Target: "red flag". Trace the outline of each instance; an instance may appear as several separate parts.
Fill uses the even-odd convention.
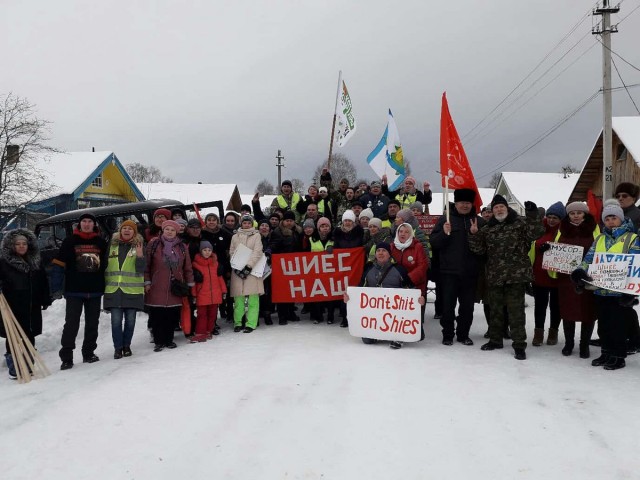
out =
[[[465,188],[474,190],[476,192],[475,203],[476,211],[479,212],[482,205],[482,200],[472,171],[458,134],[450,114],[445,92],[442,97],[441,121],[440,144],[440,169],[442,177],[442,186],[446,187],[446,177],[448,177],[449,189],[458,189]]]
[[[603,204],[602,200],[595,196],[595,195],[590,188],[587,192],[587,203],[589,211],[595,218],[597,223],[599,223],[602,212]]]

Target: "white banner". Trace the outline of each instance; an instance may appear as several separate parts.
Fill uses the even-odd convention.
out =
[[[356,130],[356,124],[351,101],[345,82],[341,80],[341,93],[339,97],[339,104],[336,113],[336,130],[335,134],[336,142],[339,147],[343,147],[355,132]]]
[[[580,246],[560,243],[550,242],[551,248],[545,252],[544,252],[542,260],[542,269],[562,273],[569,274],[581,264],[583,257],[584,248]]]
[[[350,299],[347,303],[347,316],[349,320],[349,331],[352,336],[393,341],[416,342],[420,340],[421,334],[421,308],[419,301],[421,294],[420,289],[395,289],[381,288],[347,287],[347,293]]]

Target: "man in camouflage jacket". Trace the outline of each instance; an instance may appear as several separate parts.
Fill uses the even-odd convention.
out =
[[[531,263],[528,254],[532,242],[544,234],[544,228],[536,206],[533,202],[525,202],[526,218],[520,217],[513,209],[509,208],[506,199],[500,195],[496,195],[492,201],[491,206],[494,217],[479,230],[476,222],[470,228],[468,239],[470,248],[473,253],[486,256],[486,277],[488,288],[488,301],[491,311],[489,326],[490,341],[482,346],[482,350],[493,350],[503,348],[502,334],[504,321],[503,308],[506,305],[516,359],[526,360],[525,350],[526,346],[525,313],[524,299],[526,284],[532,281]]]

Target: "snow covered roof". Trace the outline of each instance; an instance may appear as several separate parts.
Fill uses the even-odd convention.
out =
[[[278,195],[264,195],[260,197],[260,205],[263,210],[269,207],[277,196]],[[251,201],[254,195],[255,194],[241,194],[240,196],[243,204],[251,205]]]
[[[502,172],[502,176],[496,192],[503,194],[505,188],[512,198],[506,198],[510,202],[518,202],[522,207],[525,201],[532,201],[540,207],[546,208],[558,201],[566,203],[578,180],[579,174],[575,173],[566,175],[562,173],[515,172]]]
[[[616,134],[625,146],[637,163],[640,164],[640,116],[633,117],[612,117],[612,127]]]
[[[443,211],[444,203],[443,204],[444,196],[443,192],[434,193],[432,195],[432,202],[429,206],[429,213],[432,215],[442,215]],[[491,188],[479,188],[479,192],[484,206],[490,203],[494,195],[495,189]],[[450,202],[453,202],[453,191],[449,191],[448,198]]]
[[[152,199],[169,198],[178,200],[184,204],[222,200],[226,210],[239,210],[241,204],[235,205],[240,199],[236,184],[206,184],[202,183],[190,184],[168,183],[137,183],[138,188],[147,199]]]
[[[113,159],[116,156],[111,151],[102,151],[98,152],[74,152],[58,153],[50,155],[45,160],[44,158],[37,160],[35,167],[45,172],[54,186],[52,196],[67,194],[72,194],[80,187],[88,181],[91,182],[102,170],[101,166],[106,161]]]

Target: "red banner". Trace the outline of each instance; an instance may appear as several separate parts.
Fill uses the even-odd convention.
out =
[[[482,206],[482,200],[472,171],[460,139],[450,114],[446,97],[446,93],[443,93],[442,99],[441,120],[440,145],[440,169],[442,177],[442,186],[446,187],[446,179],[448,176],[448,188],[452,190],[460,189],[464,188],[476,191],[475,204],[476,210],[479,212]]]
[[[332,253],[324,252],[305,252],[286,254],[273,254],[272,259],[272,303],[311,302],[341,300],[347,286],[358,286],[364,269],[364,248],[353,248],[351,249],[335,249]]]
[[[419,228],[424,231],[428,235],[430,235],[433,229],[437,223],[440,217],[440,215],[419,214],[421,215],[414,215],[419,224]]]

